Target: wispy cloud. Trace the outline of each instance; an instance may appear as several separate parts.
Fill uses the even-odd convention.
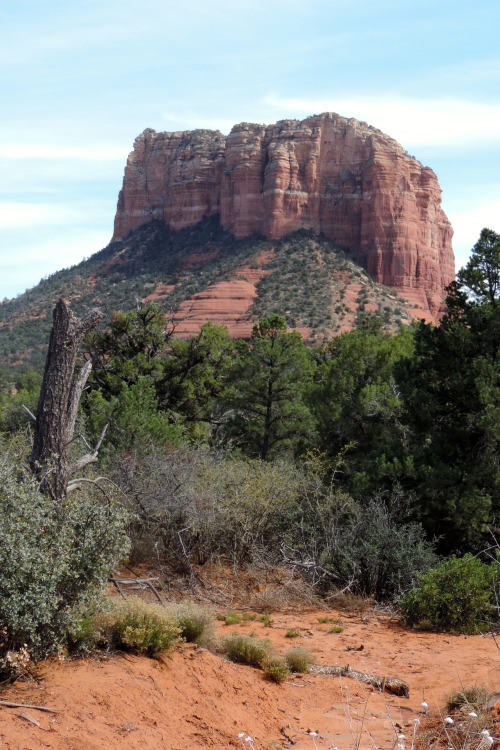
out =
[[[466,61],[452,66],[446,66],[440,70],[440,74],[448,80],[459,81],[462,85],[471,83],[476,85],[483,82],[490,82],[496,80],[500,80],[500,58],[496,57],[484,59]]]
[[[264,98],[262,104],[267,108],[269,113],[280,113],[280,118],[289,113],[293,116],[301,116],[328,111],[332,111],[347,117],[353,117],[368,122],[392,136],[406,146],[477,147],[500,142],[500,102],[488,104],[458,99],[430,99],[416,98],[359,96],[351,98],[297,99],[271,95]]]
[[[124,147],[111,146],[95,147],[87,147],[61,146],[54,144],[20,143],[0,143],[0,158],[11,159],[21,159],[68,160],[115,161],[122,162],[124,157]]]
[[[24,229],[30,226],[58,225],[69,223],[78,217],[77,212],[68,207],[49,203],[34,203],[5,201],[7,202],[0,202],[0,229],[10,229],[17,228]]]
[[[107,245],[110,239],[110,231],[96,231],[82,230],[69,226],[62,236],[45,235],[39,231],[33,237],[29,237],[17,245],[13,243],[16,252],[0,255],[0,298],[10,298],[24,290],[35,285],[45,276],[80,262],[83,257],[87,257],[97,250]],[[8,238],[3,244],[9,246]]]
[[[500,233],[500,197],[490,200],[482,200],[471,205],[471,200],[453,203],[447,208],[447,212],[454,229],[454,245],[457,269],[465,264],[471,249],[477,241],[482,228],[487,227]],[[500,193],[500,187],[496,193]]]
[[[163,118],[167,126],[176,130],[184,130],[199,129],[218,130],[227,134],[237,121],[227,117],[204,117],[191,110],[185,110],[187,111],[169,112],[163,112]]]

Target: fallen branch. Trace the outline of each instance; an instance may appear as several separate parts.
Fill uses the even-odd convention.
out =
[[[113,582],[117,582],[123,584],[149,584],[150,582],[154,582],[159,581],[159,577],[143,578],[120,578],[110,577],[109,580]]]
[[[112,582],[122,598],[122,599],[126,600],[126,596],[123,591],[118,580],[110,578],[109,581],[113,581]]]
[[[10,708],[25,708],[34,710],[38,710],[46,712],[55,713],[59,713],[61,710],[49,707],[36,705],[15,703],[13,702],[0,700],[0,706]]]
[[[44,730],[45,731],[41,724],[33,717],[29,714],[25,712],[18,712],[18,717],[22,718],[38,727],[39,728]]]
[[[333,676],[348,677],[372,686],[382,691],[385,691],[398,696],[403,696],[409,699],[409,687],[407,683],[398,678],[390,677],[381,677],[369,674],[352,669],[349,665],[343,667],[339,666],[325,666],[313,665],[309,671],[316,674],[321,674]]]
[[[163,606],[164,604],[158,592],[153,583],[159,581],[159,577],[145,578],[116,578],[110,577],[109,579],[115,586],[123,598],[127,599],[123,592],[121,585],[128,585],[135,589],[144,590],[148,588],[153,592],[159,603]]]

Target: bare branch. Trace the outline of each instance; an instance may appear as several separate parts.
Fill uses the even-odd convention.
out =
[[[36,418],[35,416],[28,407],[24,404],[21,404],[22,407],[27,413],[36,424]]]
[[[103,476],[100,476],[94,479],[90,479],[81,477],[73,480],[69,483],[67,489],[67,493],[81,488],[83,484],[92,484],[98,487],[108,500],[111,502],[111,498],[104,488],[98,483],[104,481],[105,481],[123,495],[123,492],[120,487],[107,477]]]
[[[87,360],[81,369],[76,379],[71,386],[68,408],[68,418],[66,430],[66,446],[71,442],[73,438],[79,404],[82,393],[89,376],[92,368],[92,364],[90,360]]]
[[[76,473],[82,470],[86,466],[91,463],[95,463],[98,459],[98,452],[104,439],[107,429],[109,425],[107,423],[101,432],[100,436],[96,445],[92,452],[87,454],[79,459],[74,463],[69,466],[68,472],[69,476],[71,476]]]

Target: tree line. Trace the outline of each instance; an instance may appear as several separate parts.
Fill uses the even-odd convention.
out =
[[[93,364],[78,419],[91,444],[97,443],[105,425],[110,424],[101,454],[108,465],[128,454],[143,455],[154,451],[201,445],[237,459],[296,463],[314,455],[321,463],[326,483],[332,479],[359,503],[366,505],[375,495],[388,497],[398,492],[411,499],[412,519],[420,522],[441,553],[478,551],[496,526],[500,508],[500,471],[499,466],[500,408],[499,346],[500,342],[500,238],[493,231],[484,228],[468,263],[448,289],[447,310],[438,327],[421,322],[401,327],[395,335],[387,333],[379,316],[367,316],[356,330],[340,335],[319,347],[308,347],[298,333],[288,331],[283,317],[274,313],[256,322],[250,340],[232,340],[223,327],[207,322],[191,340],[175,338],[175,324],[154,304],[139,305],[135,311],[115,313],[104,330],[92,330],[84,340],[84,358]],[[20,403],[35,411],[40,378],[30,371],[18,377],[18,393],[11,396],[4,387],[0,404],[1,428],[15,432],[26,420]]]

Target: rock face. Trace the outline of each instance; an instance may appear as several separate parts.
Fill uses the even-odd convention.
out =
[[[190,226],[205,216],[220,215],[221,225],[239,238],[259,233],[268,239],[276,239],[301,228],[311,228],[347,251],[377,281],[396,288],[398,292],[433,318],[439,314],[444,288],[454,277],[454,258],[451,244],[452,228],[441,207],[441,192],[435,173],[407,154],[397,142],[373,127],[329,113],[301,120],[285,120],[269,126],[246,123],[235,125],[227,138],[218,131],[201,130],[161,134],[149,128],[137,138],[127,163],[115,221],[114,239],[123,238],[128,232],[153,219],[161,220],[176,230]]]

